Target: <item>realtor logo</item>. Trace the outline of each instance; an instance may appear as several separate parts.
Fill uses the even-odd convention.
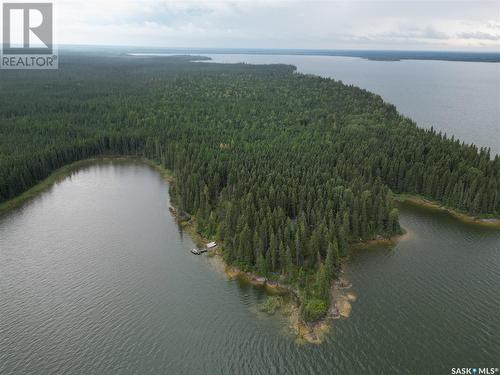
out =
[[[53,23],[53,3],[3,3],[2,12],[2,30],[3,34],[2,43],[1,69],[57,69],[57,55],[54,54],[54,47],[53,40],[54,36]]]

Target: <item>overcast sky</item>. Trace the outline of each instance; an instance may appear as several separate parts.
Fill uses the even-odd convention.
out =
[[[389,1],[305,1],[283,0],[257,1],[178,1],[144,0],[55,0],[57,42],[64,44],[140,45],[145,46],[180,47],[288,48],[349,49],[487,50],[500,52],[500,1],[409,1],[405,0]]]

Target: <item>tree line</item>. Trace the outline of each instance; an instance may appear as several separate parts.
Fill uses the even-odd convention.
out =
[[[433,130],[421,129],[378,96],[361,89],[330,79],[294,73],[294,68],[286,65],[265,65],[192,63],[188,57],[151,58],[65,54],[58,71],[1,71],[0,82],[3,94],[0,98],[0,202],[13,198],[48,176],[54,170],[70,162],[103,154],[134,155],[146,157],[172,170],[177,181],[170,186],[171,196],[178,209],[192,216],[201,235],[224,241],[223,255],[229,263],[272,278],[282,278],[299,287],[304,298],[303,317],[312,320],[324,313],[329,301],[329,286],[336,275],[341,257],[347,254],[351,242],[400,233],[399,216],[391,197],[392,192],[418,194],[469,214],[500,215],[500,158],[487,150],[468,145]]]

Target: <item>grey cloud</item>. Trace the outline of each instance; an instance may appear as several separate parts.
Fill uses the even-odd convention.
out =
[[[61,17],[61,29],[66,29],[61,35],[69,42],[101,40],[105,34],[109,43],[118,42],[125,38],[133,40],[140,44],[151,45],[207,47],[328,48],[387,48],[403,46],[410,49],[425,43],[431,48],[472,48],[484,46],[492,48],[500,45],[500,21],[494,17],[500,13],[500,3],[493,1],[422,1],[404,0],[382,1],[342,1],[260,0],[251,1],[201,0],[143,0],[139,2],[131,0],[106,0],[104,12],[98,5],[103,0],[81,0],[84,13],[77,11],[73,0],[57,0],[64,5],[71,18]],[[120,12],[114,13],[115,6]]]
[[[432,27],[419,28],[411,25],[401,26],[395,30],[381,33],[377,33],[369,34],[362,36],[357,36],[356,39],[362,39],[375,41],[376,40],[405,40],[426,39],[430,39],[443,40],[450,39],[452,36],[436,29]]]
[[[457,34],[457,37],[464,39],[475,39],[482,40],[499,41],[500,39],[500,35],[498,34],[495,35],[493,34],[482,32],[464,32],[466,33],[461,33]]]

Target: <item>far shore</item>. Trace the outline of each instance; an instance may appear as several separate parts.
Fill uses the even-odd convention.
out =
[[[172,181],[172,175],[169,171],[150,160],[142,157],[135,156],[107,155],[103,155],[77,161],[68,164],[52,172],[49,176],[32,187],[23,193],[11,199],[0,204],[0,215],[10,211],[21,206],[21,205],[34,198],[68,176],[72,173],[80,169],[100,162],[119,161],[137,161],[148,165],[157,170],[166,181]]]
[[[394,201],[405,203],[412,205],[426,208],[431,210],[435,210],[447,213],[453,217],[465,223],[476,225],[480,225],[485,227],[500,228],[500,218],[486,215],[479,215],[477,216],[468,214],[445,206],[439,203],[420,196],[407,194],[394,194]]]

